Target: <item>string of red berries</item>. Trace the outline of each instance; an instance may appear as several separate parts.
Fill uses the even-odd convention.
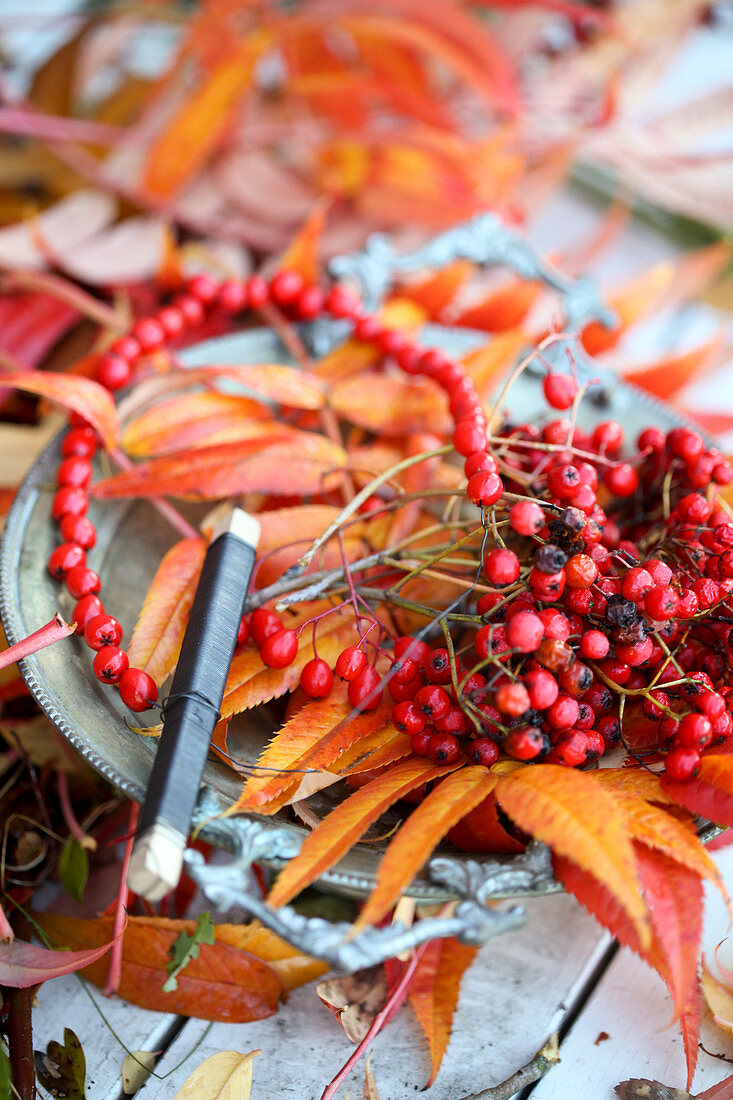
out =
[[[309,321],[323,314],[353,322],[355,338],[375,345],[383,355],[392,357],[406,373],[429,376],[445,389],[456,424],[454,442],[457,450],[465,456],[470,498],[486,507],[498,500],[503,490],[497,464],[486,448],[486,419],[477,392],[464,368],[436,351],[422,349],[398,331],[386,327],[362,310],[357,296],[338,284],[325,292],[317,286],[307,285],[296,271],[281,270],[268,282],[260,277],[220,280],[200,274],[189,281],[185,290],[153,314],[137,319],[129,333],[118,338],[96,363],[95,379],[113,394],[133,382],[141,359],[164,348],[190,342],[209,319],[228,320],[275,305],[291,320]],[[77,632],[96,653],[93,663],[94,674],[102,683],[118,685],[122,701],[133,711],[143,711],[156,703],[158,694],[154,680],[143,670],[131,667],[121,644],[123,631],[119,621],[105,611],[100,595],[102,585],[99,575],[87,565],[86,554],[96,544],[96,530],[87,515],[93,460],[99,443],[95,431],[78,415],[72,414],[68,431],[61,443],[61,458],[51,512],[63,542],[51,553],[47,567],[54,578],[63,582],[76,603],[73,614]],[[243,619],[239,641],[243,645],[250,630],[266,665],[281,669],[293,662],[299,646],[296,633],[284,627],[278,615],[265,609],[254,613],[251,624]],[[326,663],[316,658],[303,669],[303,685],[315,697],[324,697],[334,678]],[[361,670],[365,693],[376,674],[370,666]]]

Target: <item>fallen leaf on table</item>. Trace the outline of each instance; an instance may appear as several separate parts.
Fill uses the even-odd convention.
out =
[[[385,969],[381,966],[375,966],[358,971],[353,974],[319,983],[316,989],[318,996],[338,1020],[350,1041],[357,1044],[365,1037],[376,1016],[385,1005],[388,993],[388,982]]]
[[[431,1059],[431,1073],[425,1087],[431,1086],[438,1072],[450,1037],[453,1018],[457,1004],[461,981],[464,973],[475,957],[477,949],[461,943],[454,939],[441,939],[430,943],[422,955],[409,986],[408,998],[428,1041]]]
[[[122,1088],[125,1095],[132,1095],[140,1089],[150,1075],[158,1055],[154,1052],[140,1051],[132,1051],[123,1061],[121,1073]]]
[[[128,920],[123,941],[119,996],[140,1007],[222,1022],[245,1022],[270,1016],[275,1012],[282,992],[281,982],[274,969],[253,954],[221,942],[212,946],[203,945],[199,958],[192,960],[178,978],[178,989],[170,993],[163,992],[161,987],[166,979],[170,948],[182,930],[191,933],[196,925],[193,921],[170,920],[163,918],[133,917]],[[33,913],[38,924],[56,943],[69,947],[93,947],[110,939],[113,925],[112,917],[93,920],[60,916],[48,913]],[[108,968],[107,960],[100,960],[85,968],[84,977],[93,984],[104,987]],[[55,959],[70,959],[69,952],[46,952]],[[58,971],[64,973],[78,968],[79,963],[64,968],[58,963]],[[103,953],[97,948],[95,958]],[[7,949],[0,945],[0,954]]]
[[[258,1049],[243,1055],[235,1051],[222,1051],[208,1058],[192,1072],[175,1095],[174,1100],[249,1100],[252,1082],[252,1060],[263,1051]]]
[[[696,1100],[693,1096],[686,1091],[664,1085],[659,1082],[645,1079],[630,1079],[620,1083],[615,1087],[615,1091],[620,1100]]]
[[[86,1072],[86,1061],[80,1041],[71,1029],[65,1027],[63,1045],[52,1039],[47,1045],[46,1053],[34,1050],[34,1059],[37,1077],[41,1085],[53,1096],[67,1100],[86,1100],[85,1084]]]

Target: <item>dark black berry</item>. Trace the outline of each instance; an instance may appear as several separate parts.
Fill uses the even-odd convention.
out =
[[[605,615],[608,622],[613,626],[620,628],[628,628],[638,617],[638,612],[635,604],[620,594],[614,594],[609,598],[606,606]]]
[[[568,559],[567,555],[559,546],[549,543],[538,548],[535,554],[535,563],[538,570],[547,574],[551,574],[558,573],[564,566]]]

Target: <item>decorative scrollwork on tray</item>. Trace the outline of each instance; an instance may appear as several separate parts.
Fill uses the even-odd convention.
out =
[[[371,966],[436,938],[454,937],[467,944],[479,946],[495,936],[519,928],[525,920],[524,910],[517,905],[505,909],[487,908],[487,901],[533,892],[548,892],[558,889],[553,879],[549,849],[533,842],[524,853],[509,860],[465,861],[435,857],[427,866],[430,879],[449,888],[461,899],[451,914],[421,919],[409,927],[397,921],[384,928],[367,928],[355,932],[351,924],[303,916],[290,907],[274,908],[262,899],[251,869],[255,862],[283,863],[297,855],[302,841],[295,832],[243,817],[210,818],[216,804],[204,795],[197,813],[198,822],[206,820],[208,834],[219,833],[221,842],[235,854],[229,863],[207,863],[200,852],[189,849],[185,854],[186,869],[208,900],[221,912],[241,909],[304,953],[326,960],[336,971],[349,972]]]

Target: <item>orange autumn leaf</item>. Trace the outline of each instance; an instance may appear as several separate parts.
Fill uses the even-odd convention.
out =
[[[223,924],[215,924],[214,931],[216,944],[223,943],[255,956],[269,965],[279,979],[283,990],[286,993],[311,981],[328,971],[328,964],[320,960],[302,954],[294,947],[257,922],[245,925]],[[190,922],[192,929],[195,922]]]
[[[147,671],[159,688],[174,667],[178,657],[195,592],[196,583],[201,569],[206,549],[205,540],[198,538],[186,538],[174,545],[162,559],[150,586],[127,649],[130,665]]]
[[[256,810],[279,795],[296,780],[300,781],[304,772],[329,766],[348,747],[367,735],[385,726],[391,708],[385,700],[374,710],[361,713],[348,723],[340,742],[334,738],[329,744],[328,735],[350,715],[351,707],[347,699],[347,685],[338,682],[326,699],[310,701],[273,737],[257,761],[257,771],[246,783],[236,807],[239,811]]]
[[[242,675],[238,655],[234,658],[221,710],[224,718],[280,697],[293,689],[298,685],[302,668],[315,654],[310,631],[300,638],[299,649],[294,661],[284,670],[266,668],[257,654],[258,665],[252,666]],[[342,649],[347,645],[355,643],[358,639],[353,622],[336,621],[330,631],[325,630],[331,616],[320,625],[318,637],[318,656],[333,665]]]
[[[123,432],[121,443],[128,454],[143,457],[166,454],[201,444],[213,434],[227,428],[236,427],[241,433],[238,438],[266,438],[268,432],[272,435],[271,412],[257,401],[244,397],[210,391],[184,394],[157,404],[130,422]]]
[[[656,802],[664,804],[674,804],[673,800],[663,789],[660,776],[643,767],[625,767],[621,768],[599,768],[594,774],[595,781],[609,788],[636,795],[648,802]]]
[[[696,777],[686,781],[673,780],[665,775],[661,781],[664,791],[692,813],[720,825],[729,827],[733,826],[733,755],[706,753],[701,758]]]
[[[285,904],[326,870],[335,864],[387,809],[406,794],[430,780],[434,780],[453,771],[455,766],[437,766],[426,760],[413,758],[401,762],[357,791],[333,810],[306,839],[298,855],[280,874],[269,896],[270,903],[277,906]]]
[[[653,267],[624,286],[609,297],[609,304],[616,316],[616,322],[609,328],[599,322],[591,322],[582,330],[581,339],[584,348],[591,355],[598,355],[615,347],[626,328],[650,313],[655,309],[675,276],[675,265],[670,262],[663,262]]]
[[[543,290],[542,284],[517,279],[493,291],[484,298],[463,310],[453,320],[453,324],[485,331],[499,333],[518,327],[522,323]]]
[[[649,365],[629,368],[623,372],[623,377],[629,382],[649,392],[662,399],[669,399],[685,386],[713,368],[719,360],[720,353],[725,343],[725,337],[721,334],[717,334],[701,345],[685,353],[669,355]]]
[[[450,430],[451,423],[446,396],[430,381],[414,381],[391,375],[365,372],[342,380],[333,387],[332,406],[342,417],[370,431],[377,432],[384,436],[398,436],[417,431],[432,431],[444,433]]]
[[[618,807],[612,792],[602,789],[589,774],[545,763],[541,768],[524,768],[500,779],[495,790],[496,798],[502,808],[519,827],[602,880],[624,908],[637,931],[643,946],[649,946],[650,930],[647,909],[639,889],[639,881],[634,869],[633,849],[624,812]]]
[[[527,337],[521,330],[517,329],[496,335],[487,343],[464,356],[462,361],[480,397],[486,402],[498,381],[513,365],[521,349],[526,346]]]
[[[421,956],[410,984],[408,994],[409,1000],[428,1042],[431,1062],[431,1073],[424,1087],[429,1087],[435,1080],[448,1044],[463,975],[475,957],[478,949],[461,943],[454,939],[442,939],[431,942]]]
[[[443,268],[420,281],[400,287],[400,296],[416,303],[424,310],[428,318],[435,321],[440,319],[445,308],[452,302],[458,291],[475,270],[475,265],[469,261],[459,260],[447,265]]]
[[[380,862],[375,888],[367,900],[358,919],[357,925],[377,923],[389,910],[428,858],[435,847],[457,822],[487,797],[498,783],[498,777],[479,766],[465,767],[444,779],[416,808],[391,842]]]
[[[326,475],[344,466],[348,457],[340,446],[318,434],[273,427],[274,441],[266,444],[259,438],[232,443],[211,444],[195,449],[195,461],[189,450],[147,461],[132,469],[96,483],[90,494],[99,499],[116,499],[134,496],[146,497],[167,495],[196,500],[213,500],[253,491],[277,494],[310,493],[318,492]]]
[[[152,144],[147,154],[142,182],[144,189],[155,199],[168,199],[176,195],[202,166],[219,141],[225,128],[229,125],[232,110],[250,83],[255,62],[271,42],[271,33],[263,29],[252,33],[240,41],[235,40],[228,53],[202,81],[198,88],[188,94]]]
[[[113,449],[119,439],[119,423],[114,401],[107,390],[94,380],[83,377],[46,371],[5,372],[2,376],[2,384],[41,396],[81,415],[99,434],[106,449]]]
[[[397,730],[390,722],[379,730],[358,740],[351,748],[346,750],[330,770],[340,775],[352,776],[380,769],[411,754],[411,741],[409,736]]]
[[[322,198],[316,205],[301,228],[291,241],[278,263],[278,269],[296,271],[307,285],[316,285],[320,279],[320,270],[319,251],[330,203]]]
[[[126,1001],[141,1008],[221,1022],[236,1023],[265,1018],[275,1013],[282,990],[280,981],[274,969],[254,955],[223,942],[213,945],[201,944],[199,958],[192,960],[178,975],[178,990],[165,994],[161,988],[166,979],[170,948],[181,931],[192,932],[193,922],[144,917],[129,917],[123,938],[121,977],[118,993]],[[37,912],[35,918],[43,930],[56,942],[73,949],[96,947],[108,942],[112,934],[113,918],[84,919]],[[84,978],[100,988],[105,984],[109,967],[108,959],[101,959],[80,972]]]

